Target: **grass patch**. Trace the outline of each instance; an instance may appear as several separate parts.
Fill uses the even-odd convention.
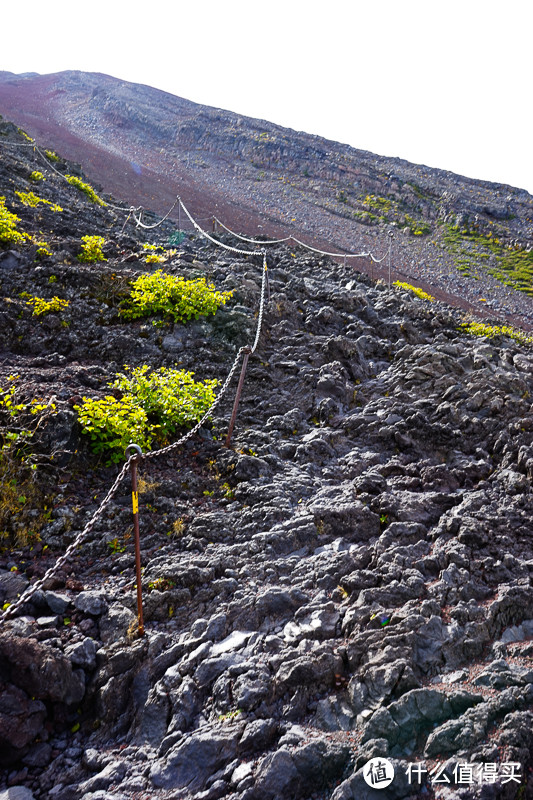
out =
[[[505,285],[533,296],[533,251],[528,251],[518,246],[508,247],[502,244],[499,239],[490,232],[485,234],[471,228],[462,228],[446,224],[443,228],[443,237],[446,248],[455,256],[455,262],[459,271],[467,277],[475,277],[475,269],[481,269],[499,280]]]
[[[490,338],[503,335],[509,337],[522,344],[533,344],[533,336],[511,326],[497,326],[484,323],[471,321],[462,323],[460,327],[464,332],[474,336]]]

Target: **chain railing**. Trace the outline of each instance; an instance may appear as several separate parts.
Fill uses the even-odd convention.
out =
[[[262,256],[263,262],[261,292],[255,338],[252,346],[244,346],[239,349],[222,387],[212,404],[195,426],[176,441],[165,447],[145,453],[135,444],[129,446],[127,452],[132,448],[136,454],[129,455],[108,493],[89,521],[63,554],[45,573],[40,579],[26,588],[19,598],[6,609],[0,617],[0,622],[10,619],[38,591],[47,583],[74,554],[93,529],[96,523],[110,504],[129,469],[134,475],[133,462],[147,461],[165,455],[182,446],[194,436],[211,416],[227,392],[240,360],[244,354],[246,364],[250,354],[254,353],[258,347],[263,321],[268,271],[265,251],[240,251],[235,248],[229,248],[213,239],[195,223],[196,229],[215,244],[247,255]],[[139,633],[143,633],[142,606],[138,604]],[[134,501],[134,519],[138,510]],[[234,403],[232,422],[236,413],[236,408]],[[241,375],[240,387],[244,378],[244,369]],[[188,216],[193,219],[185,208]]]
[[[141,220],[142,208],[124,208],[105,204],[128,214],[127,221],[132,215],[138,227],[145,229],[156,228],[166,220],[178,204],[197,232],[214,245],[239,255],[262,257],[262,278],[257,325],[253,345],[247,345],[240,348],[232,364],[222,387],[212,404],[195,426],[176,441],[162,448],[145,453],[133,442],[127,449],[125,462],[106,496],[85,526],[55,563],[34,583],[28,586],[17,600],[8,606],[0,617],[0,623],[13,617],[20,608],[56,574],[75,553],[93,530],[97,522],[110,504],[126,474],[131,470],[133,484],[136,479],[136,465],[170,453],[187,442],[200,430],[227,393],[242,355],[244,358],[228,431],[226,447],[230,442],[249,356],[256,352],[262,329],[266,296],[269,290],[267,261],[265,245],[291,241],[313,252],[330,257],[358,258],[369,257],[376,263],[381,263],[386,258],[376,259],[370,252],[354,254],[332,253],[315,248],[291,236],[278,240],[262,241],[243,237],[227,228],[216,217],[212,218],[232,235],[251,244],[257,244],[262,249],[246,250],[234,247],[218,240],[205,231],[192,216],[179,195],[169,211],[156,225],[145,225]],[[20,143],[16,146],[33,147],[51,169],[67,181],[65,176],[54,167],[34,143]],[[142,602],[140,579],[138,575],[138,615],[139,633],[143,635]],[[132,489],[134,519],[138,525],[138,503],[137,490]],[[138,573],[140,569],[140,546],[136,538],[136,563]],[[389,273],[390,269],[390,253],[392,234],[389,243]],[[127,455],[133,449],[135,454]]]

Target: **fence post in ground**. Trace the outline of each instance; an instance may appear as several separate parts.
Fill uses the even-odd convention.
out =
[[[137,595],[137,608],[138,630],[139,636],[144,636],[144,629],[142,599],[142,586],[139,525],[138,500],[137,469],[137,461],[142,455],[142,450],[138,445],[130,444],[125,450],[126,459],[130,458],[130,451],[134,451],[136,455],[131,460],[132,502],[134,533],[136,573]]]
[[[389,234],[389,241],[388,264],[388,269],[389,277],[388,281],[389,289],[391,288],[391,259],[392,241],[394,237],[394,235],[393,231],[389,231],[388,236]]]
[[[253,350],[250,346],[242,347],[242,352],[244,353],[244,357],[234,403],[232,414],[226,439],[225,446],[229,447],[234,426],[238,410],[240,399],[245,377],[249,356]]]

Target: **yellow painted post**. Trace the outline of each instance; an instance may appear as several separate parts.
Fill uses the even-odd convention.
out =
[[[142,455],[142,450],[138,445],[130,444],[126,449],[126,458],[129,458],[128,451],[133,450],[136,452],[136,456],[132,458],[131,462],[132,500],[135,552],[136,573],[137,595],[137,607],[138,629],[139,636],[144,636],[144,629],[142,599],[142,583],[141,566],[140,543],[139,516],[138,488],[137,477],[137,461]]]

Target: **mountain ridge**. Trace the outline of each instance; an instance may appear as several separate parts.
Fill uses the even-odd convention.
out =
[[[459,298],[483,313],[487,301],[493,304],[490,313],[529,328],[533,323],[531,303],[513,289],[530,293],[533,269],[533,197],[525,190],[486,181],[480,181],[395,158],[381,156],[316,136],[196,103],[146,85],[135,84],[98,73],[66,72],[49,75],[20,77],[5,73],[0,78],[0,109],[35,136],[60,150],[64,156],[83,163],[90,177],[117,196],[136,205],[141,204],[164,215],[179,193],[197,217],[217,216],[234,230],[280,237],[296,231],[298,237],[327,250],[387,252],[389,230],[395,231],[392,255],[395,277],[407,276]],[[362,262],[368,273],[374,272],[371,264]]]

